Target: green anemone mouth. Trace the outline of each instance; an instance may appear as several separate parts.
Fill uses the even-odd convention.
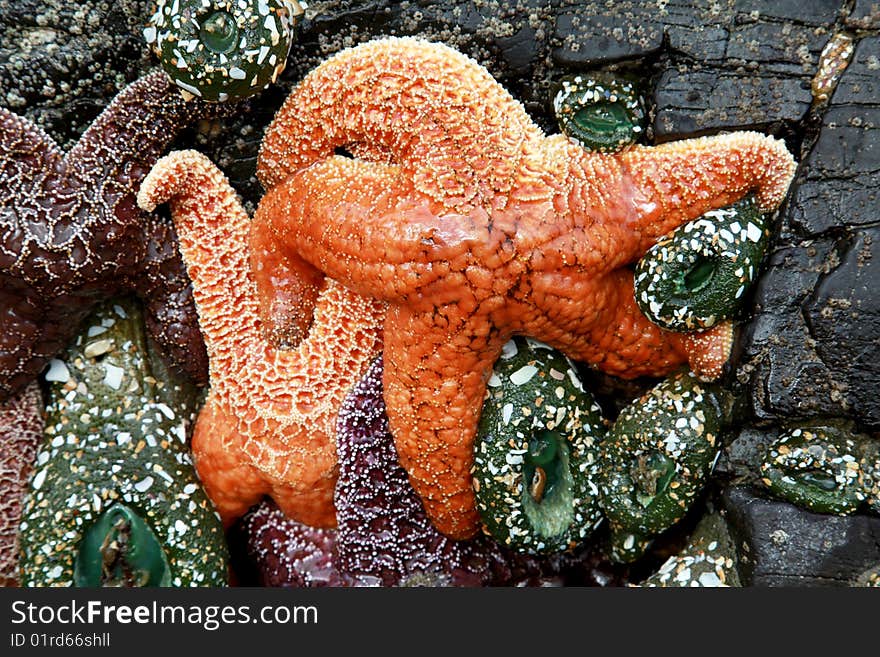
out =
[[[97,519],[85,533],[76,557],[74,568],[74,585],[78,587],[125,587],[170,586],[171,578],[170,569],[165,553],[154,532],[134,510],[122,504],[114,504]]]
[[[711,284],[721,265],[720,260],[714,256],[699,255],[693,264],[688,270],[684,272],[676,287],[679,294],[695,294],[705,289]]]
[[[599,102],[577,110],[572,120],[574,125],[587,133],[616,134],[620,129],[620,125],[631,126],[629,114],[626,109],[621,103],[605,102]]]
[[[529,443],[529,448],[524,460],[523,474],[525,483],[522,495],[523,510],[535,534],[548,539],[558,537],[568,530],[574,518],[574,481],[570,470],[569,447],[564,437],[560,433],[544,429],[538,432]]]
[[[813,425],[800,425],[786,431],[777,440],[768,446],[761,468],[762,479],[774,495],[794,504],[818,513],[845,515],[856,512],[872,496],[871,468],[873,444],[869,436],[853,433],[852,427],[844,422]]]
[[[743,200],[723,208],[708,211],[701,216],[680,226],[665,236],[646,252],[636,265],[634,274],[636,301],[643,313],[649,320],[665,329],[684,332],[708,329],[722,321],[736,316],[742,311],[757,274],[768,240],[764,217],[759,212],[752,196],[747,196]]]
[[[562,133],[588,150],[602,152],[616,152],[635,142],[645,129],[643,104],[636,89],[626,80],[602,73],[570,76],[562,80],[554,97],[554,109]]]
[[[544,429],[537,433],[529,443],[526,462],[534,466],[549,467],[556,461],[560,446],[560,441],[564,439],[559,433]]]
[[[634,484],[633,489],[633,495],[637,503],[644,508],[649,507],[657,497],[663,495],[669,487],[676,471],[676,463],[664,455],[655,452],[649,456],[641,455],[633,463],[630,474]]]
[[[798,479],[805,485],[815,488],[824,492],[832,492],[838,490],[839,485],[834,475],[823,470],[815,469],[807,471],[793,472],[790,474]]]
[[[212,12],[200,21],[199,39],[206,48],[217,54],[227,54],[231,52],[237,47],[239,31],[234,16],[223,10]]]

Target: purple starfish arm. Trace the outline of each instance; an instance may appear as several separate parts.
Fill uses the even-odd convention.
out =
[[[44,407],[39,385],[35,382],[0,406],[0,586],[17,586],[18,574],[18,538],[23,500],[38,448],[42,440],[44,424]]]
[[[480,586],[538,582],[554,568],[551,562],[508,552],[487,536],[458,542],[443,536],[434,528],[400,464],[389,429],[382,393],[382,360],[380,356],[371,366],[343,403],[338,419],[337,442],[340,470],[335,497],[338,524],[336,545],[338,569],[360,585],[377,585]]]
[[[256,570],[260,585],[270,587],[316,587],[345,585],[334,565],[336,531],[332,529],[313,528],[286,517],[273,501],[267,499],[242,518],[241,525],[246,538],[247,553]]]
[[[199,119],[231,112],[231,108],[184,99],[163,73],[153,73],[131,84],[116,97],[66,155],[38,128],[25,119],[0,109],[0,337],[0,399],[7,398],[35,377],[53,355],[68,342],[96,300],[131,291],[145,300],[148,327],[173,366],[183,369],[199,382],[206,381],[207,363],[189,283],[170,224],[156,215],[147,215],[138,208],[134,197],[145,175],[181,129]]]
[[[3,156],[0,160],[0,211],[4,214],[13,212],[11,201],[22,194],[30,191],[41,176],[50,175],[54,169],[60,165],[63,155],[57,144],[41,129],[26,119],[0,107],[0,141],[4,146]],[[5,235],[0,243],[0,254],[5,254],[10,236]],[[3,219],[3,226],[12,225],[14,221]]]

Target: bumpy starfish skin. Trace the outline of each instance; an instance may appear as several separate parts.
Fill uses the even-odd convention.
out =
[[[18,581],[18,535],[24,497],[38,447],[42,441],[44,418],[42,397],[38,384],[34,382],[0,406],[0,586],[16,586]]]
[[[185,102],[163,73],[154,73],[135,82],[121,92],[66,155],[48,136],[28,121],[0,107],[0,309],[0,400],[30,382],[54,354],[66,345],[97,300],[133,289],[146,303],[148,328],[173,363],[187,370],[195,379],[204,381],[207,367],[189,282],[177,252],[175,235],[169,223],[154,215],[146,215],[135,206],[135,193],[145,174],[182,127],[219,110],[199,101]]]
[[[336,534],[334,529],[310,527],[289,518],[270,500],[265,500],[242,519],[242,529],[246,537],[246,548],[249,557],[256,569],[260,585],[270,587],[304,587],[343,586],[347,583],[334,566]]]
[[[278,586],[320,586],[325,585],[372,586],[428,585],[477,586],[541,583],[580,562],[574,557],[536,558],[505,549],[488,536],[481,536],[469,541],[454,541],[440,534],[428,520],[423,507],[398,462],[382,396],[382,358],[378,358],[346,397],[338,416],[337,439],[340,472],[335,495],[338,524],[337,531],[311,528],[281,516],[279,511],[266,502],[244,518],[248,550],[264,582]]]
[[[319,293],[310,332],[294,349],[284,351],[265,339],[255,286],[248,262],[249,219],[222,173],[207,158],[193,151],[181,151],[162,158],[146,178],[137,197],[140,206],[151,211],[158,203],[169,202],[180,240],[180,248],[193,283],[195,299],[208,351],[210,394],[194,428],[193,449],[197,469],[210,497],[227,525],[268,493],[286,514],[306,524],[328,526],[336,524],[332,499],[336,476],[335,422],[345,395],[381,348],[381,318],[385,308],[380,302],[365,299],[327,278]]]
[[[641,315],[633,298],[633,275],[628,268],[661,236],[682,223],[755,191],[763,211],[776,207],[784,197],[794,170],[794,160],[781,141],[747,132],[632,149],[616,154],[590,153],[560,135],[546,137],[516,101],[478,64],[446,46],[409,39],[384,39],[341,52],[309,74],[286,101],[267,132],[258,161],[258,176],[267,190],[253,225],[264,248],[290,258],[300,270],[308,264],[363,295],[390,303],[385,323],[385,397],[398,453],[432,520],[443,533],[458,538],[472,536],[479,526],[469,474],[476,425],[488,374],[504,343],[513,334],[530,335],[577,359],[619,376],[663,375],[688,359],[705,377],[717,376],[729,354],[731,324],[717,328],[708,341],[662,331]],[[358,159],[333,155],[338,147],[347,147]]]
[[[337,438],[340,472],[335,498],[337,509],[337,567],[360,585],[438,584],[464,586],[495,585],[542,576],[542,567],[550,567],[551,561],[538,559],[502,549],[492,538],[482,535],[467,541],[452,540],[439,533],[429,520],[398,459],[389,427],[382,392],[382,358],[376,360],[346,399],[340,411]]]

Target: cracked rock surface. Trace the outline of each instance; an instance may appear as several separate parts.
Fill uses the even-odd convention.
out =
[[[748,487],[732,487],[723,493],[723,503],[738,555],[739,573],[745,586],[851,586],[862,573],[880,561],[880,518],[862,515],[838,517],[811,513],[785,502],[763,499],[755,489]]]
[[[849,416],[872,429],[880,426],[880,401],[874,393],[880,380],[880,297],[875,293],[880,274],[873,255],[878,246],[878,188],[880,173],[880,36],[872,34],[861,38],[826,111],[822,114],[815,141],[805,154],[787,208],[782,217],[781,235],[755,297],[756,310],[746,349],[746,362],[755,368],[751,375],[752,403],[758,418],[779,420],[811,417],[819,414]]]

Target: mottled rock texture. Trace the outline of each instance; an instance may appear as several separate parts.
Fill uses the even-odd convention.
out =
[[[739,559],[739,573],[745,586],[851,586],[864,571],[880,561],[880,518],[865,515],[837,516],[814,514],[787,503],[763,498],[755,489],[747,487],[732,487],[723,493],[723,502]]]
[[[880,402],[874,393],[880,380],[880,298],[876,293],[880,272],[874,259],[878,236],[878,187],[880,171],[880,35],[865,35],[857,44],[851,62],[813,132],[806,131],[805,151],[787,211],[782,214],[780,235],[755,297],[755,317],[750,326],[744,360],[750,375],[753,407],[759,419],[808,418],[819,414],[849,416],[873,429],[880,425]]]

